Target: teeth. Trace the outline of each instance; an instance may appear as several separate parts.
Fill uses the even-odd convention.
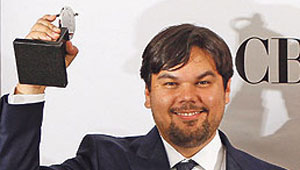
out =
[[[203,111],[199,111],[197,112],[183,113],[176,112],[177,115],[182,116],[193,116],[202,112]]]

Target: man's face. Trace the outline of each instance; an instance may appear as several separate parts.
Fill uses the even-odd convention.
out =
[[[230,85],[230,81],[228,82],[227,89],[224,90],[222,76],[217,72],[215,64],[211,56],[206,52],[198,47],[195,46],[191,48],[190,58],[187,64],[181,68],[173,71],[163,70],[156,74],[152,74],[151,85],[151,92],[146,88],[145,92],[146,98],[145,107],[151,108],[155,122],[160,133],[167,142],[174,146],[186,148],[191,148],[199,146],[205,142],[214,135],[219,125],[223,115],[225,106],[229,101]],[[177,68],[180,66],[176,66],[173,68]]]

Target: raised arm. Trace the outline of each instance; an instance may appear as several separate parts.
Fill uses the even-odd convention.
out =
[[[60,33],[60,29],[51,23],[56,19],[56,15],[45,15],[37,21],[35,25],[32,28],[30,32],[26,37],[26,39],[35,39],[51,41],[56,41],[59,37]],[[39,94],[44,93],[46,86],[36,85],[18,84],[15,89],[15,94]],[[72,45],[71,41],[66,42],[66,48],[67,54],[65,58],[66,67],[68,67],[78,53],[78,51],[77,47]]]
[[[39,148],[41,133],[41,128],[44,102],[35,102],[26,103],[26,97],[38,94],[43,94],[45,90],[46,86],[22,84],[18,83],[16,87],[13,95],[22,95],[25,100],[24,104],[14,104],[8,102],[8,95],[6,95],[1,98],[0,109],[0,170],[37,170],[42,169],[39,164]],[[60,29],[51,23],[56,19],[56,15],[45,15],[37,21],[26,38],[29,39],[35,39],[52,41],[56,41],[59,37]],[[66,66],[69,66],[72,61],[78,53],[78,49],[68,40],[66,47],[67,54],[65,58]]]

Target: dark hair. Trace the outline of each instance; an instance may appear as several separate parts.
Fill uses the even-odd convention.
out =
[[[172,26],[164,30],[155,36],[150,42],[144,50],[142,58],[143,58],[142,65],[140,71],[141,78],[144,80],[148,89],[151,90],[151,74],[158,74],[162,70],[169,70],[175,66],[180,65],[179,69],[184,66],[188,62],[190,55],[190,51],[192,46],[197,46],[202,49],[209,53],[212,57],[215,63],[218,73],[222,76],[223,80],[224,90],[226,89],[228,80],[232,77],[233,73],[232,63],[232,59],[230,51],[227,45],[221,37],[207,28],[197,26],[190,24],[184,24],[180,25]]]

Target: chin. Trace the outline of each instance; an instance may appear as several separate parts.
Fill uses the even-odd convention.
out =
[[[186,148],[190,148],[197,147],[202,145],[208,140],[209,140],[212,135],[214,131],[212,131],[211,127],[207,120],[206,120],[198,127],[194,128],[194,130],[192,131],[190,130],[191,128],[184,129],[180,128],[174,123],[172,122],[168,130],[167,131],[167,135],[170,141],[174,144],[180,147]]]

